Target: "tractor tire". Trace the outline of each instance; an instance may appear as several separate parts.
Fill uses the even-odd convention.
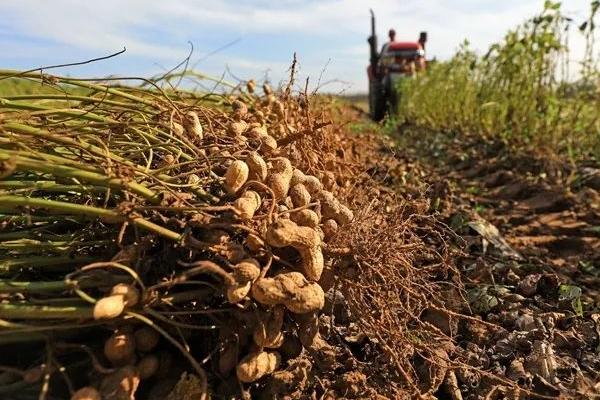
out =
[[[387,105],[388,113],[390,117],[394,117],[397,116],[398,112],[398,105],[399,107],[398,98],[399,94],[397,90],[392,88],[389,93],[387,97]]]
[[[384,107],[390,117],[394,117],[398,114],[399,96],[398,89],[393,85],[391,80],[387,76],[384,81],[384,85],[385,101]]]
[[[386,101],[382,83],[379,81],[371,81],[369,87],[369,112],[370,116],[373,121],[378,122],[384,118],[386,110]]]

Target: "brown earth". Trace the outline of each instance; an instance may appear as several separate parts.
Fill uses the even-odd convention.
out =
[[[484,392],[457,373],[462,398],[502,398],[506,396],[517,398],[535,398],[534,393],[555,398],[597,398],[600,394],[599,334],[600,330],[600,196],[594,184],[600,172],[587,166],[572,165],[535,154],[520,155],[501,143],[429,132],[405,125],[398,133],[397,157],[405,162],[408,169],[421,169],[437,215],[463,237],[468,244],[466,255],[459,261],[461,276],[473,314],[502,328],[481,332],[473,326],[465,326],[454,338],[474,366],[518,382],[520,386],[532,392],[515,394],[514,390],[498,385],[495,394]],[[480,227],[490,227],[485,221],[497,227],[497,231]]]

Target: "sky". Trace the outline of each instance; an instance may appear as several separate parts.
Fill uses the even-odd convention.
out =
[[[169,70],[188,56],[191,42],[194,46],[190,62],[201,72],[234,82],[253,78],[260,81],[266,78],[276,85],[287,76],[293,53],[297,53],[300,83],[308,77],[311,87],[320,86],[323,92],[361,93],[367,90],[366,67],[368,60],[368,46],[366,40],[370,30],[369,8],[373,9],[377,18],[377,28],[380,45],[385,40],[388,29],[395,28],[398,40],[416,40],[421,30],[429,33],[428,58],[448,59],[466,37],[474,49],[484,52],[490,44],[501,39],[506,31],[542,10],[544,0],[281,0],[277,1],[257,0],[0,0],[0,68],[23,69],[81,61],[113,53],[126,47],[125,53],[111,59],[80,66],[63,68],[52,73],[81,77],[126,76],[153,76]],[[578,21],[584,20],[591,0],[564,0],[563,7],[564,13]],[[573,40],[575,54],[583,47],[582,40]]]

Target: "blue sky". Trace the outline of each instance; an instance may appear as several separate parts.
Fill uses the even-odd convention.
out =
[[[228,66],[234,76],[242,79],[269,77],[275,84],[285,77],[294,51],[298,54],[301,80],[309,76],[314,84],[322,73],[322,82],[331,82],[322,90],[352,93],[365,91],[367,87],[365,69],[368,59],[369,8],[373,8],[377,16],[379,40],[383,41],[388,28],[395,27],[398,39],[415,40],[420,30],[428,30],[430,39],[427,53],[440,59],[448,58],[463,39],[468,38],[474,48],[483,51],[493,42],[499,40],[507,30],[541,10],[544,0],[305,0],[283,0],[277,1],[255,0],[99,0],[0,0],[0,68],[28,69],[40,66],[79,61],[115,52],[126,46],[128,51],[119,57],[89,65],[65,68],[55,73],[83,76],[129,75],[150,76],[169,69],[188,55],[190,40],[194,45],[193,63],[198,60],[197,69],[205,73],[220,76]],[[562,2],[564,11],[576,20],[583,20],[591,0],[567,0]],[[573,40],[575,55],[582,47],[581,40]],[[234,41],[232,45],[208,57],[206,55]],[[227,79],[234,81],[235,77],[227,75]]]

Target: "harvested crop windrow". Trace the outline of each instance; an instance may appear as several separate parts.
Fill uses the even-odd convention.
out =
[[[349,225],[352,216],[337,198],[342,192],[330,187],[331,194],[322,196],[324,169],[319,158],[322,145],[329,146],[325,127],[330,127],[330,110],[323,106],[317,118],[310,111],[310,100],[266,87],[262,95],[249,82],[247,91],[233,85],[226,95],[172,90],[170,76],[142,86],[130,86],[120,81],[95,81],[25,72],[15,79],[43,92],[0,97],[0,311],[3,320],[0,335],[0,350],[10,352],[12,343],[31,344],[32,351],[15,354],[10,370],[27,370],[33,365],[49,365],[48,394],[57,398],[133,398],[186,374],[180,385],[195,382],[199,399],[221,391],[219,381],[248,383],[264,380],[303,349],[298,337],[307,342],[289,314],[312,313],[317,317],[325,305],[325,294],[318,282],[325,264],[323,237],[332,237],[332,221]],[[0,394],[21,388],[40,389],[41,380],[22,379],[15,375],[0,376]],[[59,381],[63,373],[73,385],[71,395]],[[13,76],[15,71],[0,71],[0,78]]]

